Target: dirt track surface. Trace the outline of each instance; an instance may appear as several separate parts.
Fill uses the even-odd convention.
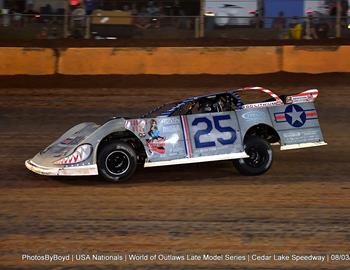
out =
[[[116,269],[126,267],[130,269],[154,269],[156,265],[161,269],[187,269],[191,267],[198,269],[349,269],[350,261],[317,263],[313,262],[256,262],[208,261],[104,262],[78,261],[66,263],[50,262],[21,262],[21,254],[110,254],[153,253],[178,255],[189,254],[316,254],[350,253],[350,216],[349,145],[350,88],[340,75],[334,75],[334,87],[330,86],[330,80],[305,75],[292,81],[267,75],[263,86],[273,86],[276,93],[295,93],[317,85],[320,91],[317,105],[322,129],[329,146],[282,152],[274,148],[275,157],[273,167],[267,174],[257,177],[245,177],[238,174],[229,162],[217,162],[158,168],[140,169],[129,183],[118,185],[103,182],[99,177],[53,178],[36,175],[25,169],[23,162],[42,149],[73,125],[85,121],[95,121],[101,123],[113,115],[134,116],[163,102],[243,85],[233,77],[197,77],[158,78],[162,83],[160,88],[156,78],[143,77],[145,87],[135,86],[136,77],[130,81],[130,88],[124,80],[124,88],[105,82],[104,88],[91,84],[89,88],[59,88],[64,85],[71,85],[68,79],[61,78],[61,84],[49,83],[38,88],[12,88],[8,78],[0,78],[0,155],[1,159],[0,184],[0,269],[6,268],[69,269],[78,266],[83,269]],[[256,83],[260,78],[248,76],[244,82]]]

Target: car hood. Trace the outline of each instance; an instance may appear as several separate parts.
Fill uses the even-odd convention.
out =
[[[31,159],[31,162],[44,167],[52,167],[54,164],[54,162],[63,158],[72,153],[76,148],[79,145],[91,134],[101,126],[94,123],[82,123],[73,127],[65,133],[55,141],[43,150],[38,153],[35,157]],[[62,167],[62,165],[57,165],[57,167]]]

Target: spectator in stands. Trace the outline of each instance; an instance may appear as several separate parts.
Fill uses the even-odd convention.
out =
[[[337,14],[336,2],[333,0],[329,0],[331,1],[326,1],[326,5],[328,5],[330,19],[329,20],[329,25],[335,37],[336,16]]]
[[[80,38],[84,36],[83,31],[85,27],[86,12],[83,4],[78,4],[73,10],[71,14],[71,27],[73,34],[74,37],[79,38]]]
[[[146,12],[147,10],[147,15],[151,17],[151,23],[156,27],[154,28],[159,28],[160,26],[160,17],[159,19],[160,14],[160,10],[158,6],[153,2],[155,1],[150,0],[147,5]]]
[[[9,16],[10,10],[8,9],[4,9],[3,8],[1,17],[2,21],[1,19],[2,23],[1,26],[6,27],[10,26],[11,20],[10,14]]]
[[[283,30],[286,28],[286,18],[284,16],[284,12],[282,11],[280,11],[278,17],[275,17],[273,21],[272,26],[274,28],[282,31]]]
[[[138,14],[138,9],[136,3],[133,3],[131,7],[131,10],[130,11],[132,16],[137,16]]]
[[[79,0],[71,0],[69,1],[70,3],[71,8],[75,8],[79,6],[81,3],[81,1]]]
[[[315,21],[315,19],[312,14],[313,13],[309,13],[307,17],[307,19],[304,25],[305,33],[305,38],[308,39],[318,39],[318,36],[316,30],[317,25]]]
[[[181,7],[178,0],[175,0],[173,5],[172,8],[172,16],[180,16],[181,14]]]
[[[316,27],[316,32],[319,39],[324,39],[328,38],[330,27],[330,26],[327,19],[325,18],[320,17],[319,20],[319,21]]]
[[[185,13],[180,4],[178,0],[175,0],[171,9],[171,15],[174,16],[172,22],[173,20],[173,24],[175,24],[177,28],[190,28],[191,26],[191,20],[184,17],[185,15]]]
[[[153,2],[155,1],[150,0],[149,2],[148,0],[147,9],[146,7],[147,13],[151,16],[159,16],[159,11],[160,13],[159,7]]]
[[[289,38],[294,39],[301,39],[302,35],[303,28],[301,24],[298,20],[298,17],[293,17],[293,18],[290,24],[289,25]]]
[[[146,7],[143,6],[139,14],[136,2],[131,5],[131,8],[129,5],[125,4],[122,6],[122,11],[126,12],[132,16],[132,24],[133,24],[139,28],[144,29],[148,28],[150,25],[148,26],[150,20]]]
[[[325,4],[328,5],[329,11],[329,15],[333,17],[336,17],[337,15],[337,1],[335,0],[326,0]],[[349,5],[349,4],[348,0],[341,0],[340,3],[341,12],[340,13],[341,17],[346,17],[348,13]]]
[[[35,11],[33,7],[33,4],[28,4],[26,9],[24,13],[25,17],[25,21],[28,22],[32,22],[36,20],[37,16],[39,16],[39,12]]]
[[[286,34],[286,30],[285,32],[286,26],[286,18],[284,16],[284,12],[282,11],[280,11],[278,17],[275,17],[272,23],[272,28],[277,29],[279,33],[279,38],[281,39],[285,38]]]
[[[151,27],[151,23],[150,19],[149,14],[148,14],[145,6],[142,6],[140,11],[135,19],[135,26],[139,28],[144,30],[149,28]]]
[[[46,4],[42,9],[41,12],[42,10],[42,14],[51,15],[53,14],[53,10],[51,5],[50,4]]]
[[[54,16],[50,16],[54,14],[52,7],[50,4],[46,4],[45,6],[40,8],[40,14],[43,15],[50,15],[48,16],[41,16],[41,20],[44,22],[52,21],[53,17]]]
[[[348,26],[347,21],[349,7],[349,3],[348,0],[342,0],[341,3],[341,17],[342,15],[341,23],[343,27],[347,27]]]
[[[254,16],[250,19],[249,23],[251,27],[256,28],[263,28],[264,24],[264,22],[258,12],[253,12]]]
[[[93,0],[86,0],[84,1],[86,13],[87,15],[91,15],[92,13],[95,8],[95,1]]]
[[[84,20],[85,18],[86,12],[82,4],[80,4],[74,8],[71,15],[72,17],[73,22],[78,22],[78,21],[80,22]]]
[[[22,14],[18,7],[17,7],[13,10],[12,15],[14,17],[12,17],[14,25],[14,26],[19,27],[23,26],[22,15]]]
[[[334,31],[336,27],[336,18],[338,13],[337,0],[326,0],[325,4],[328,5],[329,10],[329,14],[331,18],[330,21],[329,25],[332,31]],[[348,0],[340,0],[340,6],[341,26],[343,27],[347,27],[347,18],[348,14],[349,4]]]

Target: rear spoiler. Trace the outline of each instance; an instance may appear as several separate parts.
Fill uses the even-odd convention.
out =
[[[285,103],[289,104],[294,103],[301,103],[310,102],[314,102],[318,95],[318,90],[316,89],[309,89],[311,90],[307,90],[298,94],[287,96],[285,98]]]

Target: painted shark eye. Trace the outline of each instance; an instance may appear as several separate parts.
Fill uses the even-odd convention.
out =
[[[89,144],[85,144],[76,148],[74,152],[68,156],[57,161],[53,163],[55,164],[59,164],[63,165],[74,164],[84,161],[91,155],[92,150],[92,146]]]

